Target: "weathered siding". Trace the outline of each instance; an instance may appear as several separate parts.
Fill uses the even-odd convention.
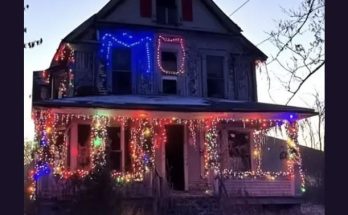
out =
[[[273,181],[271,180],[252,179],[234,180],[229,179],[224,182],[227,191],[230,196],[265,196],[269,197],[273,196],[277,197],[284,196],[294,196],[294,188],[293,181],[289,179],[278,179]]]
[[[96,45],[84,44],[77,44],[72,46],[74,53],[74,60],[75,58],[74,64],[72,68],[73,75],[74,95],[79,96],[91,95],[96,94],[96,82],[98,67],[98,54]]]

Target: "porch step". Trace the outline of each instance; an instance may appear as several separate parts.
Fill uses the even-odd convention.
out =
[[[219,199],[215,198],[216,197],[202,196],[184,196],[182,197],[176,196],[172,197],[170,197],[167,199],[163,214],[168,215],[223,215],[222,209],[220,207]]]

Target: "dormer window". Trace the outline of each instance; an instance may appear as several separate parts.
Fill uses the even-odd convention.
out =
[[[167,24],[176,25],[178,22],[178,8],[176,0],[156,0],[156,8],[157,22],[160,24]]]

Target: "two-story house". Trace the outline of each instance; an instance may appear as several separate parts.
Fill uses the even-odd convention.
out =
[[[39,194],[39,181],[47,175],[58,175],[64,180],[75,174],[83,177],[98,166],[107,166],[116,183],[136,184],[148,195],[153,195],[152,189],[166,189],[170,191],[209,194],[217,194],[223,190],[228,196],[281,196],[294,197],[304,190],[304,181],[297,138],[297,121],[316,114],[312,109],[261,103],[257,99],[256,68],[258,64],[266,61],[267,56],[242,35],[240,27],[221,11],[212,0],[111,0],[102,9],[80,25],[63,39],[48,69],[34,72],[33,95],[33,118],[35,122],[36,137],[40,146],[36,159],[36,168],[32,171],[33,185],[33,193]],[[280,156],[284,162],[281,170],[272,172],[263,170],[261,148],[269,129],[283,129],[288,136],[288,145]],[[161,178],[164,184],[158,185],[155,177]]]

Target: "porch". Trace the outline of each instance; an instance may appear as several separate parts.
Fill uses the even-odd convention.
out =
[[[48,103],[34,108],[33,117],[35,121],[36,133],[41,149],[37,155],[36,166],[29,178],[33,181],[30,189],[31,195],[51,198],[50,195],[72,196],[64,186],[72,190],[84,190],[83,186],[59,185],[74,177],[83,180],[98,166],[108,166],[115,189],[124,197],[156,197],[172,195],[172,191],[207,196],[217,196],[224,195],[229,197],[244,196],[248,197],[295,196],[299,194],[299,190],[305,188],[301,166],[301,156],[297,144],[297,121],[312,114],[309,110],[292,108],[289,113],[284,106],[266,105],[267,111],[257,113],[257,104],[226,101],[219,101],[209,105],[200,98],[185,100],[170,109],[164,111],[163,101],[156,99],[140,111],[138,105],[134,106],[127,104],[128,109],[122,106],[104,108],[106,103],[98,104],[100,97],[96,103],[91,103],[84,107],[77,107],[80,103],[63,101],[59,107],[56,103]],[[270,171],[262,169],[262,160],[265,154],[262,148],[267,132],[272,128],[285,131],[289,139],[282,150],[280,168]],[[55,178],[51,180],[50,185],[41,186],[43,180],[50,177]],[[193,103],[188,112],[184,112],[185,103]],[[238,107],[239,111],[225,112],[231,106]],[[214,110],[217,112],[204,112],[203,110]],[[94,109],[94,105],[103,107]]]

